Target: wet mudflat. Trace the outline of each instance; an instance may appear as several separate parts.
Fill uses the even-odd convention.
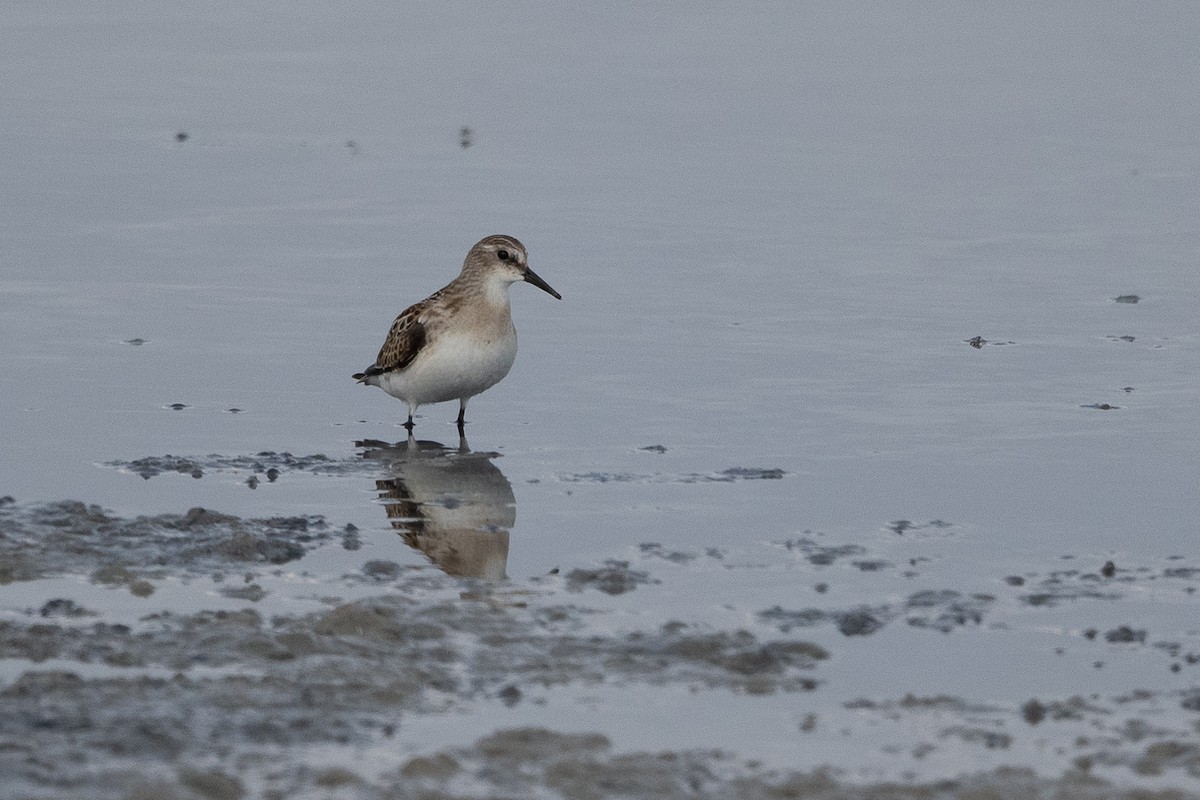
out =
[[[600,561],[569,561],[540,575],[503,579],[514,520],[514,494],[494,454],[413,441],[386,447],[372,441],[344,460],[263,452],[244,459],[195,456],[182,476],[178,458],[149,457],[108,465],[133,481],[223,480],[230,490],[250,491],[245,477],[274,471],[274,485],[317,473],[373,484],[383,507],[378,526],[339,525],[319,516],[245,518],[194,507],[178,514],[126,517],[75,500],[32,504],[0,499],[3,699],[1,771],[30,796],[163,797],[324,796],[381,797],[532,796],[597,797],[951,796],[1055,794],[1066,797],[1177,796],[1200,768],[1196,731],[1200,642],[1190,620],[1200,561],[1182,557],[1135,564],[1022,561],[975,584],[939,573],[936,552],[962,534],[952,522],[895,520],[868,543],[837,541],[816,532],[690,550],[642,541]],[[560,494],[590,485],[784,485],[787,474],[735,467],[703,475],[565,475],[556,479]],[[911,648],[921,648],[940,671],[915,679]],[[1103,690],[1080,693],[1075,682],[1090,672]]]
[[[15,11],[0,33],[10,116],[0,157],[12,201],[0,217],[0,425],[0,795],[25,798],[1186,797],[1200,796],[1200,502],[1196,493],[1200,158],[1193,50],[1200,14],[1064,5],[1035,10],[693,8],[591,11],[470,5],[418,12],[368,2],[301,15],[130,6],[108,16],[80,4]],[[466,440],[455,434],[453,404],[422,408],[409,440],[399,402],[352,383],[397,312],[447,282],[471,241],[499,231],[519,236],[562,303],[513,287],[521,351],[511,376],[470,404]]]

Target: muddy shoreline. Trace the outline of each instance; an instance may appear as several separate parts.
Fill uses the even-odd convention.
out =
[[[1007,602],[1034,609],[1074,602],[1113,603],[1143,585],[1172,583],[1183,594],[1195,591],[1200,571],[1186,561],[1170,561],[1157,570],[1060,570],[997,581],[1010,596],[953,589],[915,591],[889,602],[760,607],[740,629],[686,617],[652,625],[627,620],[613,627],[615,603],[671,588],[697,566],[721,567],[722,551],[684,552],[644,543],[633,558],[615,558],[520,582],[452,576],[437,568],[364,558],[360,570],[326,579],[304,613],[272,600],[279,584],[319,548],[359,549],[360,532],[314,516],[249,519],[194,507],[182,513],[127,518],[79,501],[26,504],[0,498],[0,593],[8,610],[0,620],[0,659],[6,677],[0,690],[0,771],[21,797],[162,797],[481,797],[485,796],[630,797],[1025,797],[1184,797],[1171,778],[1200,778],[1200,694],[1141,690],[1124,697],[1033,697],[1013,707],[983,706],[966,696],[846,698],[840,715],[883,722],[935,719],[929,738],[912,744],[914,763],[945,747],[1004,753],[1058,726],[1081,731],[1061,755],[1061,774],[998,767],[937,781],[877,782],[831,763],[814,772],[768,769],[737,749],[621,752],[606,735],[507,725],[494,710],[495,730],[470,744],[424,752],[409,733],[423,718],[506,708],[518,715],[567,694],[661,689],[751,697],[819,696],[844,643],[902,629],[918,636],[980,630]],[[824,543],[808,535],[779,543],[816,575],[884,576],[911,570],[858,545]],[[1115,626],[1083,633],[1086,641],[1148,650],[1176,670],[1195,669],[1200,657],[1186,642],[1160,641],[1143,629]],[[68,578],[81,590],[22,606],[18,597]],[[90,605],[84,594],[126,591],[137,613]],[[811,713],[797,718],[797,731],[837,729],[837,715]],[[387,751],[389,740],[406,742],[387,764],[363,764],[352,753]],[[189,590],[183,606],[155,607],[169,587]],[[1172,705],[1191,728],[1153,721]],[[318,769],[310,760],[316,750],[330,763]],[[204,609],[214,599],[233,608]]]

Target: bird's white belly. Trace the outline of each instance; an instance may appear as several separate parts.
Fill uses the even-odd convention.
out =
[[[471,397],[493,386],[506,376],[515,360],[517,345],[515,331],[488,342],[473,336],[446,334],[426,346],[425,350],[405,369],[399,372],[381,375],[379,385],[385,392],[406,402],[418,405]]]

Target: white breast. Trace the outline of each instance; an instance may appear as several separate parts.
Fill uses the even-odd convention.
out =
[[[517,341],[515,331],[510,327],[506,334],[489,341],[470,335],[444,333],[428,344],[409,367],[399,373],[391,373],[380,376],[380,387],[389,394],[407,402],[419,405],[472,397],[496,384],[508,374],[516,357]]]

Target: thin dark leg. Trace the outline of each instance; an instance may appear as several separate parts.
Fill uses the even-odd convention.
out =
[[[465,422],[465,409],[466,405],[465,401],[460,400],[460,410],[456,422],[460,435],[463,433]]]
[[[413,431],[414,425],[413,419],[411,413],[410,413],[406,422],[403,427],[410,433]]]

